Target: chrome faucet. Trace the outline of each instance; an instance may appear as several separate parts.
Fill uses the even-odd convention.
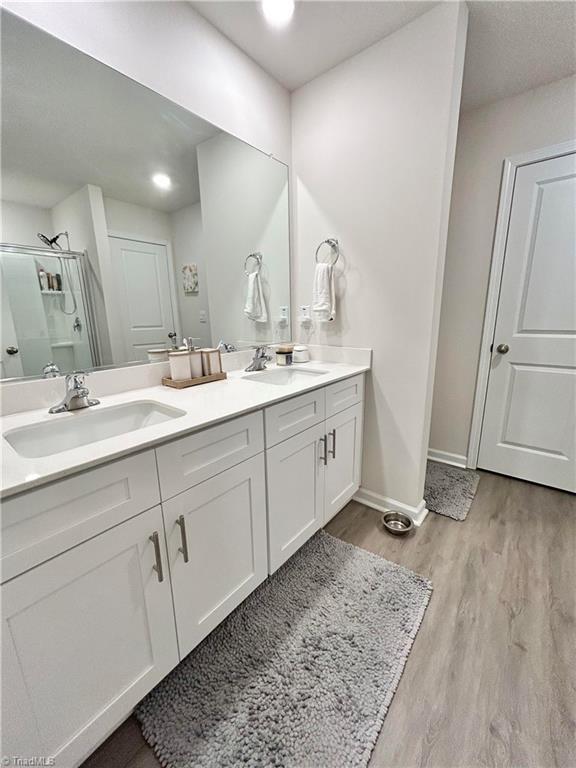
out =
[[[217,349],[224,353],[228,353],[237,351],[236,346],[232,343],[227,343],[223,339],[218,342]]]
[[[261,371],[266,368],[266,363],[272,360],[271,356],[267,354],[267,346],[257,346],[255,350],[253,359],[245,370],[246,372]]]
[[[50,361],[49,363],[45,365],[42,371],[43,378],[54,378],[60,376],[60,370],[54,362]]]
[[[86,373],[82,371],[75,371],[65,376],[66,391],[63,400],[58,404],[49,408],[49,413],[53,414],[82,409],[99,404],[99,400],[89,398],[89,391],[85,384],[85,379]]]

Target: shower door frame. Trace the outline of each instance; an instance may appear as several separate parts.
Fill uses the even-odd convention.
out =
[[[33,256],[42,255],[68,259],[77,262],[81,294],[83,299],[88,328],[87,333],[89,347],[92,359],[92,368],[97,368],[101,366],[101,359],[99,343],[96,333],[95,317],[93,304],[85,267],[87,260],[87,251],[60,250],[8,243],[0,243],[0,249],[5,252],[25,255],[29,254]],[[42,376],[24,376],[4,380],[14,381],[38,378]]]

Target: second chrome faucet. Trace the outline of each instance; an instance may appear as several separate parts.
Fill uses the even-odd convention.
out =
[[[271,356],[267,354],[267,346],[259,346],[255,348],[254,355],[252,360],[245,370],[247,372],[261,371],[265,369],[266,363],[272,360]]]

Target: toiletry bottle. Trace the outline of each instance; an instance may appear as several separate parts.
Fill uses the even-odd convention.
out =
[[[41,267],[38,271],[38,277],[40,285],[41,290],[44,291],[48,289],[48,284],[46,272]]]

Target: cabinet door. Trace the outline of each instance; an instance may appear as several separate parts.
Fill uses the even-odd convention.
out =
[[[361,403],[327,419],[325,426],[327,438],[328,461],[325,472],[325,502],[324,523],[328,522],[352,497],[358,489],[360,484],[362,442],[363,408]]]
[[[267,451],[269,563],[271,574],[304,544],[323,525],[325,441],[325,426],[323,422],[275,446]]]
[[[161,511],[158,506],[99,535],[2,585],[3,616],[2,629],[3,755],[53,756],[56,765],[71,766],[79,764],[129,713],[136,704],[178,661],[177,647]],[[159,582],[158,556],[164,568],[163,581]],[[158,533],[158,547],[148,537]]]
[[[163,504],[167,535],[176,620],[181,658],[186,655],[206,636],[267,577],[267,563],[265,485],[264,457],[260,454],[216,476],[177,496]]]

